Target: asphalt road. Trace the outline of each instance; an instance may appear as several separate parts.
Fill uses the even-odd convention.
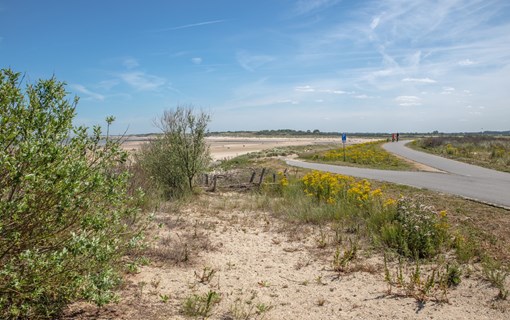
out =
[[[390,152],[443,171],[443,173],[429,172],[416,172],[381,170],[350,167],[339,166],[291,160],[286,161],[288,165],[335,173],[376,180],[384,181],[443,192],[460,196],[470,199],[510,209],[510,174],[467,164],[410,149],[404,146],[409,141],[401,141],[397,143],[388,143],[382,146]]]

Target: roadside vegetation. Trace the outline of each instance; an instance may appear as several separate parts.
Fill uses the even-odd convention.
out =
[[[361,251],[384,255],[385,263],[384,270],[389,294],[410,296],[421,302],[432,299],[441,302],[448,302],[448,291],[453,289],[465,276],[469,276],[476,270],[483,270],[478,274],[498,289],[497,299],[505,300],[508,295],[506,278],[509,272],[510,253],[508,210],[493,207],[418,189],[356,179],[342,175],[305,170],[301,173],[287,174],[279,171],[277,183],[268,179],[258,195],[258,203],[261,208],[273,212],[276,216],[292,222],[316,225],[325,230],[317,240],[319,247],[332,246],[338,248],[333,258],[334,268],[344,273],[360,269],[354,262]],[[493,225],[501,223],[499,229]],[[494,218],[490,226],[486,224]]]
[[[449,136],[429,137],[413,141],[409,145],[414,148],[420,150],[476,165],[501,171],[510,172],[510,138],[486,135],[471,136]]]
[[[339,148],[326,150],[318,152],[308,152],[300,154],[300,157],[307,160],[311,160],[315,162],[320,162],[332,164],[345,165],[370,168],[378,169],[397,170],[412,170],[413,166],[408,162],[391,154],[382,148],[382,144],[386,143],[386,140],[380,140],[371,142],[364,143],[346,146],[345,148]]]

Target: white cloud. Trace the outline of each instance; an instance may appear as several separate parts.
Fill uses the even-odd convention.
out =
[[[290,99],[282,99],[284,100],[279,100],[278,103],[289,103],[293,105],[295,105],[299,104],[299,101],[294,100]]]
[[[419,97],[413,96],[399,96],[395,98],[395,101],[401,106],[416,106],[421,105],[421,100]]]
[[[426,83],[436,83],[436,80],[435,80],[428,78],[405,78],[400,81],[405,82],[409,82]]]
[[[299,86],[295,87],[295,89],[293,90],[300,92],[315,92],[315,89],[312,87],[308,85],[304,85],[306,86]]]
[[[315,102],[320,103],[324,102],[324,100],[322,99],[318,99],[316,100],[315,101]]]
[[[458,65],[463,66],[469,66],[475,64],[475,62],[469,59],[463,59],[465,60],[460,60],[458,63]]]
[[[354,96],[355,98],[360,99],[366,99],[371,98],[371,97],[365,94],[360,94],[362,95],[358,95]]]
[[[142,91],[152,91],[158,89],[166,83],[166,79],[156,76],[147,74],[143,72],[136,71],[132,72],[128,72],[119,74],[120,79],[129,85],[137,90]]]
[[[251,54],[245,51],[239,51],[236,56],[237,60],[241,67],[248,71],[252,72],[256,69],[266,64],[275,60],[275,58],[271,56],[267,55],[257,55]]]
[[[201,64],[203,60],[201,60],[203,59],[199,57],[195,57],[191,59],[191,62],[196,65],[197,65]]]
[[[322,89],[317,91],[326,93],[335,94],[340,94],[338,95],[347,94],[352,94],[355,92],[349,92],[341,90],[324,89]]]
[[[78,92],[86,95],[90,98],[97,100],[103,101],[105,99],[104,95],[93,92],[88,89],[84,86],[79,84],[73,84],[72,83],[71,88]]]
[[[380,21],[380,17],[378,16],[373,18],[371,23],[370,25],[370,29],[374,30],[378,26]]]
[[[446,95],[453,94],[451,93],[455,92],[455,88],[451,87],[443,87],[442,90],[441,94]]]

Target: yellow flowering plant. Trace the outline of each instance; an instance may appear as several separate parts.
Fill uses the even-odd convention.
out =
[[[354,180],[352,177],[324,172],[316,171],[312,171],[304,176],[301,180],[305,194],[314,197],[319,202],[324,202],[332,204],[336,203],[338,196],[348,190],[349,186]]]

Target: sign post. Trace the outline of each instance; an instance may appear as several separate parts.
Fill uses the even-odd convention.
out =
[[[343,160],[345,163],[346,159],[345,149],[346,139],[346,133],[343,133],[342,135],[343,151]]]

